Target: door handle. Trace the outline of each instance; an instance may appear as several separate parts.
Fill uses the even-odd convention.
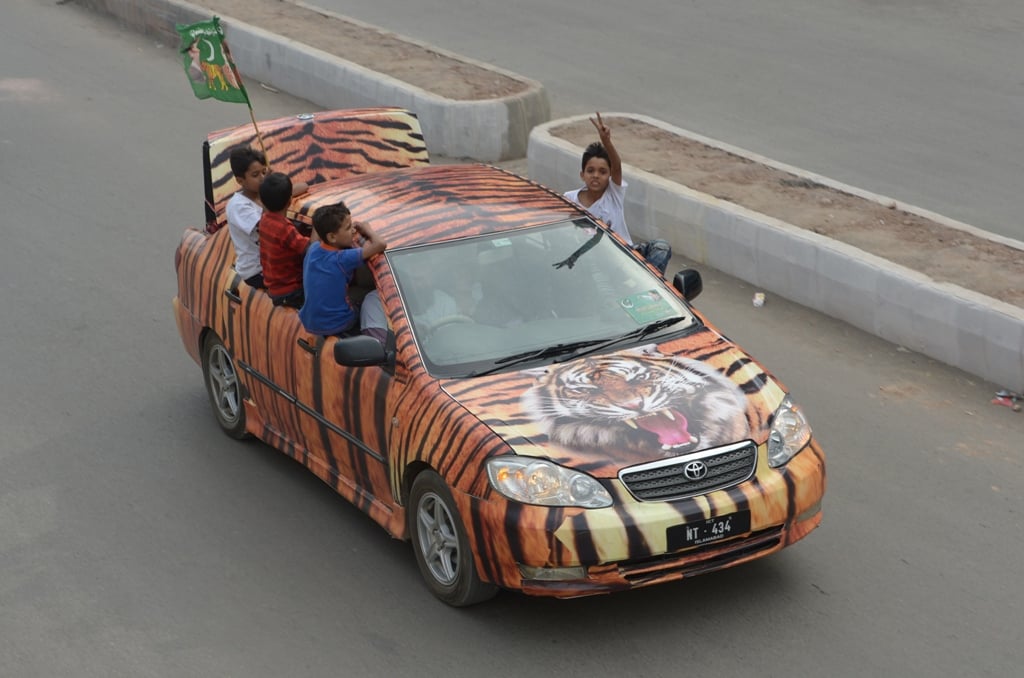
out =
[[[241,278],[235,271],[234,274],[227,289],[225,289],[225,294],[229,300],[237,304],[241,304],[241,297],[238,291],[239,286],[241,282]]]
[[[310,343],[304,338],[299,338],[297,341],[298,345],[304,350],[314,355],[317,355],[321,346],[322,346],[323,340],[324,339],[320,338],[316,345]]]

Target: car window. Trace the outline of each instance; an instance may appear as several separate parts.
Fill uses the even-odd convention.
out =
[[[665,281],[637,260],[620,242],[586,218],[434,246],[393,251],[388,254],[419,348],[429,371],[439,376],[462,376],[487,369],[489,365],[517,354],[586,341],[613,338],[666,319],[682,316],[682,320],[662,332],[681,332],[697,321]]]

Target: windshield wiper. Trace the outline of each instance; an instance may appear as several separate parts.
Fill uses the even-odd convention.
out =
[[[687,319],[687,316],[672,316],[657,320],[618,336],[592,343],[590,346],[582,347],[588,350],[578,350],[564,360],[569,360],[581,356],[593,353],[615,344],[629,340],[640,340],[658,331]]]
[[[504,357],[493,361],[494,366],[483,370],[471,372],[467,377],[483,376],[499,370],[505,367],[532,361],[575,352],[583,348],[607,341],[606,339],[592,339],[558,344],[538,349],[523,352]]]
[[[469,373],[466,377],[473,377],[482,376],[496,372],[505,367],[560,355],[571,354],[564,358],[553,362],[565,362],[595,352],[612,345],[629,340],[640,340],[660,330],[687,319],[687,316],[673,316],[652,322],[623,334],[611,338],[584,340],[559,344],[507,356],[494,361],[494,366],[486,369]]]

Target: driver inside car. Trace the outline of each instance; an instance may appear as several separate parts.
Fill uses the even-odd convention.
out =
[[[415,326],[430,331],[449,322],[475,322],[473,314],[477,306],[478,294],[474,295],[474,285],[466,269],[445,257],[436,255],[428,257],[421,257],[422,261],[410,262],[407,272],[409,284],[404,286],[409,311]]]
[[[527,260],[528,268],[520,266],[512,246],[497,242],[493,244],[488,244],[480,251],[477,259],[482,273],[480,287],[481,301],[474,316],[479,323],[501,327],[509,327],[522,324],[526,319],[536,317],[539,300],[544,298],[530,293],[527,289],[538,282],[534,262]]]

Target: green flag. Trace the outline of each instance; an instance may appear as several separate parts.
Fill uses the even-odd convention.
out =
[[[184,67],[196,97],[200,99],[213,98],[223,101],[250,104],[244,85],[224,40],[224,34],[217,16],[209,20],[189,25],[175,25],[181,39],[181,45],[179,50],[183,56]]]

